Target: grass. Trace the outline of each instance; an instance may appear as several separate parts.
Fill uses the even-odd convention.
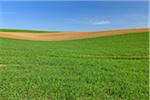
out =
[[[53,42],[39,41],[32,41],[0,38],[1,43],[0,48],[0,63],[6,66],[0,68],[0,100],[149,100],[149,79],[148,48],[148,32],[143,33],[138,33],[122,35],[107,37],[103,37],[91,39],[86,39],[78,40]]]
[[[12,29],[0,29],[0,32],[19,32],[32,33],[45,33],[56,32],[60,32],[58,31],[46,31],[34,30],[24,30]]]

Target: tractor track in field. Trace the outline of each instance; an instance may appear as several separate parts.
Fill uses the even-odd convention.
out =
[[[49,41],[54,41],[69,40],[83,39],[88,38],[93,38],[105,36],[109,36],[123,34],[133,33],[142,32],[149,32],[150,29],[148,28],[135,28],[137,29],[132,29],[116,30],[101,31],[93,32],[62,32],[46,33],[32,33],[16,32],[0,32],[0,38],[11,38],[16,39],[31,40]]]

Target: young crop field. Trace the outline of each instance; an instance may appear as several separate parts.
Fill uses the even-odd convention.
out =
[[[47,31],[35,30],[24,30],[12,29],[0,29],[0,32],[19,32],[32,33],[46,33],[55,32],[59,32],[57,31]]]
[[[148,59],[149,51],[148,42],[149,32],[144,32],[142,33],[137,33],[120,35],[104,37],[100,37],[88,39],[73,40],[65,41],[41,41],[21,40],[4,38],[0,38],[0,100],[149,100],[149,64]]]

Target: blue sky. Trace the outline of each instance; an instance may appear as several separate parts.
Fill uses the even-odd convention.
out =
[[[41,1],[37,2],[33,1],[26,1],[22,2],[12,1],[5,1],[7,2],[2,1],[0,7],[1,7],[0,12],[0,28],[22,29],[42,30],[57,31],[93,31],[117,29],[135,28],[144,27],[148,27],[148,2],[136,1],[133,2],[129,1],[123,1],[125,2],[117,1],[94,1],[96,2],[80,1],[76,2],[70,1],[56,1],[58,2],[50,1]]]

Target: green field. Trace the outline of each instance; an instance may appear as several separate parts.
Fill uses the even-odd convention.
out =
[[[148,42],[149,44],[148,37],[149,37],[148,32],[144,33],[138,33],[106,37],[102,37],[90,39],[86,39],[66,41],[35,41],[23,40],[0,38],[0,90],[0,100],[149,100],[149,65],[148,58],[149,52]]]
[[[45,33],[56,32],[60,32],[58,31],[47,31],[35,30],[24,30],[12,29],[0,29],[0,32],[19,32],[32,33]]]

